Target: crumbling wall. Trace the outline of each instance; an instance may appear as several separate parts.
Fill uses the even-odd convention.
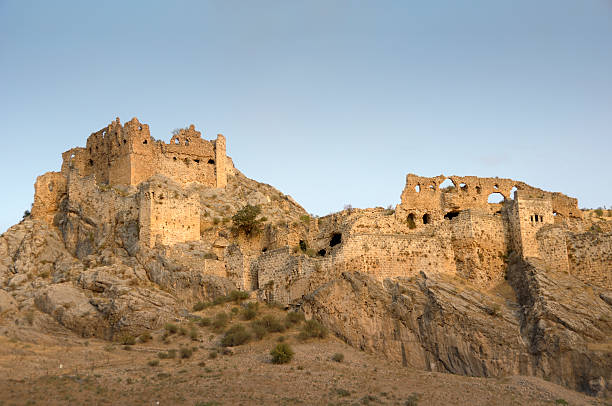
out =
[[[94,175],[97,183],[115,185],[137,185],[156,174],[161,174],[183,184],[195,182],[211,187],[223,187],[227,184],[228,162],[225,150],[225,138],[219,134],[216,141],[208,141],[201,138],[201,133],[192,125],[172,137],[169,144],[151,139],[149,125],[141,124],[135,117],[122,126],[118,118],[106,127],[91,134],[87,141],[86,148],[75,148],[65,152],[63,156],[62,172],[66,173],[71,168],[75,168],[81,176]]]
[[[442,221],[444,215],[452,211],[459,211],[469,209],[481,209],[493,212],[498,211],[501,205],[488,202],[490,194],[499,194],[507,201],[513,199],[512,190],[522,191],[523,196],[535,199],[548,199],[551,203],[553,212],[563,217],[582,218],[582,214],[578,208],[576,199],[571,198],[559,193],[551,193],[511,179],[495,178],[484,178],[472,176],[449,176],[441,175],[434,177],[423,177],[409,173],[406,177],[406,185],[402,193],[398,211],[403,217],[414,212],[420,219],[425,214],[429,214],[433,221]],[[441,186],[447,178],[453,184],[448,188],[442,190]]]
[[[151,248],[157,244],[170,245],[187,241],[195,241],[200,239],[200,210],[199,195],[193,191],[181,189],[162,177],[154,177],[149,181],[140,185],[139,201],[140,241]]]
[[[67,193],[67,179],[62,173],[56,172],[47,172],[36,179],[34,201],[31,212],[32,217],[44,221],[50,225],[53,225],[53,219],[59,208],[60,203]]]

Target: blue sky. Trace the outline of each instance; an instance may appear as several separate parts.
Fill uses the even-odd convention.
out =
[[[33,184],[37,175],[61,168],[61,152],[75,146],[84,146],[87,136],[119,116],[124,123],[135,116],[149,125],[154,138],[169,140],[172,129],[193,123],[209,139],[222,132],[228,138],[228,152],[239,169],[251,178],[275,186],[301,203],[308,211],[322,216],[350,204],[354,207],[375,207],[398,203],[407,172],[428,176],[447,174],[508,177],[579,198],[580,207],[612,206],[612,2],[604,0],[572,1],[330,1],[145,1],[113,2],[73,1],[0,1],[0,136],[2,141],[0,233],[17,221],[33,201]]]

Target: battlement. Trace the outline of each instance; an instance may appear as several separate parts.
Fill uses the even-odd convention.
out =
[[[218,134],[216,140],[207,141],[201,138],[201,134],[192,124],[188,129],[183,129],[171,138],[169,143],[154,140],[150,134],[149,125],[140,123],[135,117],[122,126],[118,118],[106,127],[91,134],[87,140],[85,148],[73,148],[63,154],[62,173],[66,175],[71,169],[76,169],[81,176],[94,176],[97,183],[113,185],[137,185],[156,174],[161,174],[181,184],[196,182],[212,187],[224,187],[227,183],[227,169],[226,142],[223,135]]]

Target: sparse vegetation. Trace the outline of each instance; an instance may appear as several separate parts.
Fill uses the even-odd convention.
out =
[[[307,321],[304,324],[300,333],[299,336],[300,339],[305,340],[311,338],[324,338],[327,336],[328,332],[327,328],[325,327],[316,320],[312,319]]]
[[[304,321],[304,314],[301,312],[288,312],[286,316],[286,320],[288,324],[298,324]]]
[[[229,316],[224,312],[221,312],[216,314],[214,319],[212,323],[213,328],[217,330],[221,330],[222,329],[228,324],[229,320]]]
[[[199,311],[200,311],[206,308],[206,304],[203,302],[196,302],[198,303],[194,304],[193,309],[194,312]]]
[[[159,366],[160,362],[158,359],[154,359],[147,362],[148,365],[153,367],[158,366]]]
[[[179,350],[179,354],[181,359],[186,359],[191,357],[193,353],[193,350],[190,348],[185,347],[181,347]]]
[[[270,353],[272,357],[272,363],[277,364],[282,364],[289,363],[292,359],[294,355],[294,352],[290,346],[286,343],[278,343],[275,347]]]
[[[344,358],[344,354],[340,353],[336,353],[330,358],[334,361],[339,363],[343,362]]]
[[[226,332],[221,341],[221,345],[228,347],[238,346],[244,344],[250,340],[251,336],[244,326],[240,324],[233,326]]]
[[[136,338],[132,335],[127,333],[122,335],[119,338],[119,342],[123,345],[128,346],[135,345],[136,343]]]
[[[151,334],[147,332],[145,333],[144,333],[139,336],[139,340],[141,343],[145,343],[151,340],[152,338]]]
[[[179,328],[178,326],[172,323],[167,323],[164,325],[164,329],[170,334],[174,334],[178,332]]]
[[[256,302],[251,302],[253,303],[248,303],[244,309],[243,307],[242,314],[242,318],[245,320],[250,320],[254,319],[257,315],[258,307],[258,303]]]

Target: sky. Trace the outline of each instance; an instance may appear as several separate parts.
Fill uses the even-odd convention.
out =
[[[169,141],[173,129],[194,123],[207,140],[221,133],[227,137],[227,151],[240,171],[252,179],[272,185],[296,199],[309,213],[324,215],[350,205],[358,208],[398,205],[408,172],[424,176],[453,175],[511,178],[578,198],[580,207],[612,206],[612,0],[412,1],[115,1],[0,1],[0,173],[0,233],[17,222],[32,203],[36,176],[60,169],[62,151],[85,144],[87,137],[119,117],[124,123],[134,117],[150,125],[152,137]]]

